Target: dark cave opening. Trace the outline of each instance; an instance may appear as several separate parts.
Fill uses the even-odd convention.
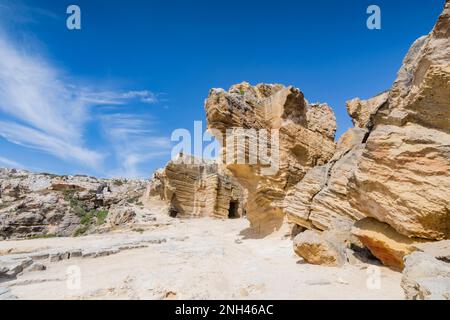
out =
[[[238,211],[239,205],[238,201],[230,201],[228,216],[229,220],[230,219],[240,218],[239,217]]]

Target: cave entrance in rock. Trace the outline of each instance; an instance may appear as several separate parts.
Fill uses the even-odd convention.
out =
[[[228,216],[229,220],[230,219],[240,218],[239,217],[238,211],[239,205],[238,201],[230,201]]]
[[[174,207],[170,207],[169,210],[169,216],[173,218],[176,218],[178,214],[178,212]]]

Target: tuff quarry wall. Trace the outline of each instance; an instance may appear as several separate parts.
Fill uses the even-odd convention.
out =
[[[285,201],[285,211],[291,221],[304,227],[328,231],[335,221],[341,221],[349,223],[366,217],[365,213],[353,207],[348,201],[348,183],[356,168],[365,146],[364,141],[369,134],[373,116],[387,101],[388,93],[383,93],[369,100],[355,99],[347,103],[347,109],[353,120],[355,127],[348,130],[338,141],[336,151],[332,158],[326,165],[318,166],[310,170],[301,181],[287,195]]]
[[[136,206],[144,194],[147,182],[143,180],[111,179],[100,179],[84,176],[62,176],[33,173],[24,170],[8,169],[0,169],[0,239],[36,237],[47,236],[73,236],[86,234],[100,229],[107,230],[117,225],[122,225],[132,222],[136,214]]]
[[[282,85],[260,84],[253,86],[245,82],[233,86],[227,91],[220,89],[212,89],[205,103],[206,115],[208,123],[208,127],[216,137],[220,136],[223,144],[223,159],[227,168],[244,188],[248,191],[247,215],[253,229],[261,235],[268,234],[281,227],[285,217],[284,210],[284,200],[286,193],[302,179],[308,170],[315,166],[327,163],[332,157],[335,150],[334,137],[336,126],[336,120],[330,107],[325,104],[309,104],[300,90],[293,87],[286,87]],[[275,146],[279,152],[278,159],[278,170],[270,174],[263,173],[265,161],[238,163],[238,152],[229,158],[227,156],[227,140],[221,137],[228,135],[228,139],[239,138],[240,131],[235,128],[254,129],[256,135],[261,130],[266,130],[268,134],[268,141],[277,131],[279,138],[279,145]],[[246,159],[257,156],[257,149],[246,143],[243,153]],[[258,141],[258,148],[264,145],[266,141]]]
[[[169,214],[174,217],[199,217],[210,216],[220,218],[235,218],[244,216],[245,193],[241,186],[217,163],[212,161],[201,161],[190,156],[182,156],[168,163],[166,167],[156,172],[149,187],[148,194],[151,197],[156,195],[170,203]]]
[[[263,235],[279,228],[285,216],[296,225],[320,231],[331,231],[340,225],[348,226],[360,221],[354,228],[354,234],[384,263],[398,269],[403,269],[403,257],[416,249],[403,250],[405,244],[448,239],[450,235],[450,1],[447,0],[444,9],[432,31],[414,42],[405,59],[392,88],[368,100],[354,99],[347,103],[347,110],[354,124],[334,145],[335,120],[331,109],[323,104],[309,104],[298,89],[276,85],[260,84],[254,87],[245,82],[234,86],[227,91],[212,88],[205,105],[209,128],[214,129],[221,133],[233,128],[279,130],[280,169],[275,175],[263,175],[259,165],[226,163],[228,168],[249,193],[247,213],[253,227]],[[245,153],[250,154],[252,148],[246,148]],[[296,247],[302,247],[303,243],[297,242]]]
[[[429,239],[442,239],[450,237],[450,2],[447,1],[444,10],[430,34],[420,38],[414,43],[406,56],[384,107],[377,112],[373,120],[373,125],[355,170],[348,184],[349,201],[353,207],[366,214],[390,225],[398,232],[409,237],[417,237]]]
[[[401,271],[405,265],[404,261],[413,251],[423,251],[418,244],[448,239],[450,235],[450,1],[446,1],[445,7],[431,33],[415,41],[406,56],[391,90],[368,100],[353,99],[347,103],[347,109],[355,126],[347,131],[338,142],[337,150],[329,163],[314,168],[287,194],[285,210],[293,222],[311,229],[332,230],[336,220],[355,224],[352,231],[369,250],[387,266]],[[448,242],[442,241],[435,244],[445,247],[449,255]],[[430,261],[438,256],[428,253]]]

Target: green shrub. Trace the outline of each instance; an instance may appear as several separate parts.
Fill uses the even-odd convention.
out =
[[[86,212],[81,218],[80,223],[83,225],[90,225],[92,221],[94,214],[91,212]]]
[[[104,224],[109,213],[108,211],[103,209],[99,210],[87,210],[85,203],[75,198],[74,193],[75,195],[75,190],[64,190],[65,200],[69,202],[69,205],[72,210],[80,219],[80,225],[74,233],[74,236],[80,236],[86,233],[89,229],[94,223],[98,226]]]
[[[82,225],[76,229],[74,233],[74,236],[77,237],[85,234],[89,228],[89,225]]]
[[[75,190],[65,190],[64,192],[64,196],[65,200],[69,202],[69,206],[78,217],[82,218],[86,215],[87,211],[85,204],[81,201],[76,198],[75,199],[74,193],[75,195]]]
[[[123,181],[119,180],[114,180],[113,183],[114,185],[119,187],[123,185],[125,183]]]
[[[104,224],[109,213],[107,210],[96,210],[94,215],[97,219],[97,225],[101,225]]]

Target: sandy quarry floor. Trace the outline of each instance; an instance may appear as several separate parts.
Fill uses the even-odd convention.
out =
[[[76,238],[58,238],[0,242],[0,258],[16,253],[31,254],[44,250],[63,250],[69,248],[81,248],[86,251],[129,243],[138,244],[142,242],[147,247],[118,251],[102,257],[77,257],[55,262],[45,261],[46,271],[25,271],[12,280],[0,284],[3,289],[9,290],[11,295],[21,299],[403,299],[403,292],[400,286],[401,275],[381,266],[381,289],[370,289],[367,285],[370,275],[366,265],[347,265],[341,268],[322,267],[305,264],[293,253],[291,240],[278,235],[263,239],[244,239],[239,233],[248,227],[246,219],[228,220],[199,219],[191,220],[178,220],[159,216],[157,222],[148,227],[147,231],[142,232],[130,231]]]

